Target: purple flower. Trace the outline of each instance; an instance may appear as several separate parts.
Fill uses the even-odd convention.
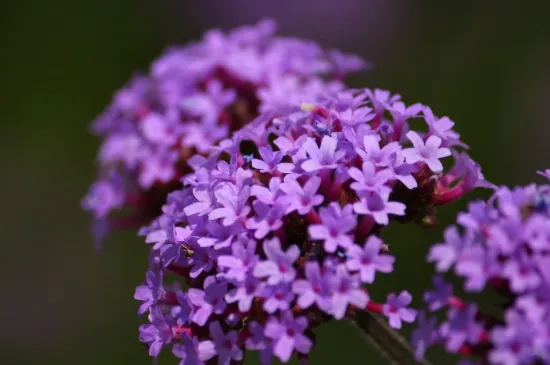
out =
[[[193,315],[193,306],[188,296],[188,294],[181,291],[177,291],[176,297],[178,304],[172,308],[171,313],[173,317],[177,319],[177,322],[180,326],[185,324],[190,323]]]
[[[417,320],[418,326],[412,333],[412,345],[415,351],[415,358],[419,361],[423,358],[427,348],[434,344],[440,340],[440,336],[438,331],[437,322],[436,318],[428,318],[425,311],[421,311]]]
[[[353,243],[348,234],[356,227],[357,221],[357,217],[353,214],[352,205],[347,205],[342,208],[338,203],[332,202],[326,207],[320,208],[319,215],[323,224],[314,224],[309,226],[308,230],[310,238],[316,240],[323,240],[324,250],[330,253],[335,252],[338,246],[345,248],[349,247]]]
[[[437,244],[431,247],[429,252],[428,259],[429,262],[435,262],[437,271],[442,272],[448,271],[450,268],[456,261],[465,244],[456,226],[451,226],[444,231],[445,242]]]
[[[292,286],[293,292],[298,295],[297,303],[300,308],[305,309],[309,308],[311,305],[316,304],[318,308],[326,313],[330,313],[332,306],[332,283],[330,278],[330,274],[323,274],[319,265],[319,263],[313,261],[305,264],[305,275],[306,279],[299,279],[295,280]]]
[[[147,158],[143,159],[139,177],[138,180],[141,186],[147,189],[153,186],[156,182],[165,183],[171,181],[175,176],[175,169],[174,165],[178,158],[178,154],[174,152],[167,152],[161,155],[151,156]]]
[[[224,333],[218,321],[214,322],[210,323],[209,328],[210,334],[213,340],[218,358],[218,365],[229,365],[232,360],[239,361],[243,360],[243,353],[237,344],[238,334],[234,330],[227,333]]]
[[[437,276],[433,278],[433,282],[435,289],[434,291],[429,291],[424,294],[424,299],[427,303],[430,311],[436,311],[448,305],[448,304],[453,292],[452,285],[448,284],[441,276]]]
[[[388,201],[389,195],[387,192],[381,193],[368,192],[361,200],[353,205],[354,210],[357,214],[370,215],[379,225],[387,225],[389,222],[389,215],[392,214],[401,216],[405,214],[406,205],[398,202]]]
[[[381,148],[379,139],[381,138],[377,135],[365,135],[363,138],[363,148],[357,148],[356,151],[365,161],[370,161],[374,165],[380,167],[385,167],[390,165],[392,156],[396,153],[402,149],[398,142],[391,142],[387,144]]]
[[[533,343],[538,338],[543,338],[549,334],[539,333],[542,327],[536,323],[528,320],[524,317],[514,312],[509,312],[506,317],[507,325],[498,327],[493,330],[491,337],[491,341],[495,344],[488,357],[491,362],[495,364],[511,365],[520,364],[530,364],[536,359],[537,353],[533,347]]]
[[[446,175],[445,182],[455,182],[455,179],[460,179],[459,188],[465,193],[477,187],[482,187],[491,189],[495,189],[495,186],[489,182],[485,180],[484,175],[482,174],[480,166],[474,161],[470,157],[466,152],[460,152],[452,151],[452,154],[455,160],[455,164]]]
[[[191,258],[188,263],[191,268],[189,275],[193,279],[205,272],[209,272],[213,267],[215,261],[215,257],[213,258],[209,255],[213,255],[212,251],[198,247],[190,247],[193,251]],[[179,248],[179,246],[173,245]]]
[[[106,217],[110,211],[121,207],[125,201],[125,195],[121,189],[121,186],[117,186],[122,182],[113,179],[109,180],[99,180],[92,185],[86,197],[82,201],[82,207],[87,210],[92,212],[99,219]]]
[[[424,105],[418,104],[414,104],[407,107],[404,103],[400,101],[395,101],[397,102],[392,103],[389,109],[392,116],[396,122],[401,122],[411,118],[417,117],[422,110]]]
[[[285,192],[289,203],[286,212],[288,214],[296,210],[301,215],[305,215],[316,206],[322,203],[324,199],[322,195],[316,194],[321,184],[321,178],[314,176],[309,178],[302,188],[298,181],[292,178],[288,178],[280,185],[280,189]]]
[[[457,352],[462,345],[466,343],[475,344],[478,342],[483,332],[483,327],[475,318],[478,311],[477,307],[474,305],[469,305],[462,309],[453,308],[448,311],[448,320],[441,325],[440,330],[441,335],[445,338],[445,346],[448,351]]]
[[[537,174],[546,178],[549,180],[550,180],[550,169],[547,169],[543,171],[537,171]]]
[[[144,137],[151,143],[166,147],[176,143],[178,136],[178,129],[181,127],[173,120],[166,120],[160,113],[152,112],[145,117],[141,122],[139,126]]]
[[[541,278],[535,260],[526,253],[524,252],[518,252],[514,257],[505,264],[502,270],[502,276],[509,280],[510,288],[517,293],[521,293],[529,289],[535,289],[541,284]]]
[[[212,202],[213,198],[212,193],[209,189],[201,188],[193,188],[193,194],[197,201],[196,202],[185,207],[184,211],[186,215],[195,215],[193,214],[203,215],[207,214],[211,211],[212,207]]]
[[[429,167],[432,172],[439,172],[443,170],[443,166],[439,160],[441,158],[446,157],[451,155],[451,151],[447,148],[441,147],[442,139],[434,135],[429,136],[425,143],[416,132],[410,131],[406,135],[413,144],[414,148],[405,148],[402,152],[407,162],[412,164],[420,162],[424,162]]]
[[[548,193],[549,185],[539,186],[533,185],[511,189],[504,187],[498,188],[488,202],[476,202],[469,204],[469,212],[459,214],[458,221],[464,233],[462,237],[454,226],[447,230],[445,244],[436,245],[431,251],[429,260],[437,262],[439,271],[447,271],[454,263],[454,274],[465,277],[463,289],[470,292],[493,292],[502,297],[489,316],[474,305],[452,295],[452,287],[439,278],[434,279],[436,291],[426,293],[425,298],[432,310],[446,307],[448,320],[440,325],[439,334],[449,352],[470,352],[480,356],[483,363],[521,365],[539,362],[546,363],[550,360],[549,336],[550,332],[549,318],[550,289],[548,277],[550,264],[548,256],[548,239],[549,213],[546,209],[538,210],[538,201]],[[499,318],[496,325],[494,318]]]
[[[392,161],[392,166],[394,174],[394,177],[409,189],[415,189],[418,185],[417,181],[412,174],[418,172],[418,168],[413,164],[408,164],[404,162],[404,157],[399,155],[394,159]]]
[[[236,288],[231,290],[226,294],[225,299],[228,303],[238,302],[239,311],[244,312],[242,313],[249,311],[252,305],[253,300],[258,297],[265,285],[258,279],[252,276],[247,276],[243,282],[239,283]]]
[[[211,359],[216,355],[214,347],[211,341],[207,341],[199,342],[196,338],[195,339],[184,333],[180,333],[181,343],[177,343],[173,345],[172,351],[175,356],[181,359],[179,365],[203,365],[205,361]]]
[[[300,251],[297,245],[293,245],[288,248],[286,252],[282,251],[279,239],[276,238],[264,241],[263,247],[267,260],[261,262],[256,265],[253,272],[254,276],[261,278],[266,277],[268,278],[267,282],[271,285],[275,285],[282,281],[291,282],[295,279],[296,272],[292,265],[300,255]]]
[[[367,240],[363,248],[358,245],[353,245],[348,248],[348,253],[349,257],[345,264],[350,271],[358,271],[362,282],[370,284],[374,282],[376,270],[377,271],[385,273],[389,273],[393,271],[393,264],[395,260],[393,256],[382,254],[380,254],[383,243],[378,237],[371,235]]]
[[[547,249],[550,241],[550,227],[548,224],[547,218],[541,215],[534,215],[529,218],[529,220],[525,223],[524,238],[529,245],[529,248],[537,252],[543,251]]]
[[[232,253],[231,255],[223,255],[219,256],[217,262],[219,267],[228,270],[224,272],[223,277],[241,282],[245,279],[246,275],[251,271],[258,261],[258,257],[255,253],[256,249],[256,241],[252,240],[236,241],[231,247]]]
[[[395,104],[396,98],[387,93],[353,90],[314,96],[302,94],[300,83],[316,84],[295,75],[289,75],[298,92],[286,107],[280,99],[261,105],[248,105],[247,90],[261,80],[260,66],[253,64],[247,72],[238,72],[238,57],[222,61],[223,69],[214,62],[215,72],[197,65],[187,72],[202,72],[210,78],[187,95],[184,108],[185,118],[214,121],[207,128],[215,129],[218,117],[223,119],[222,129],[231,129],[234,122],[242,123],[255,108],[268,111],[215,145],[208,145],[203,156],[191,157],[188,145],[180,146],[179,153],[187,158],[181,166],[183,188],[170,195],[158,219],[140,231],[152,245],[150,271],[179,276],[186,289],[173,288],[167,283],[151,284],[140,294],[147,308],[161,308],[177,326],[173,328],[177,356],[183,358],[188,351],[192,360],[226,363],[240,361],[242,347],[262,351],[262,363],[268,363],[273,355],[284,361],[297,351],[302,362],[313,345],[308,337],[319,324],[330,318],[338,320],[355,311],[376,310],[385,314],[394,328],[415,320],[416,311],[408,308],[411,298],[407,292],[389,296],[386,305],[369,304],[369,295],[362,285],[374,283],[377,271],[387,273],[393,271],[394,257],[386,254],[387,248],[378,237],[392,215],[403,216],[399,222],[418,221],[431,216],[436,205],[443,204],[441,195],[461,194],[465,177],[434,173],[419,162],[409,163],[401,152],[405,133],[411,129],[406,118],[417,116],[418,108]],[[514,257],[525,244],[517,244],[512,251],[501,248],[520,236],[521,209],[507,209],[510,222],[498,229],[490,221],[481,225],[476,214],[474,228],[460,227],[466,232],[456,236],[461,245],[448,260],[471,281],[484,263],[493,262],[478,285],[501,273],[497,258],[503,254]],[[154,67],[160,78],[170,79],[170,67],[188,67],[177,56],[172,62]],[[236,105],[221,105],[214,95],[235,89]],[[209,34],[208,47],[223,47],[225,40],[223,32]],[[533,193],[526,191],[505,201],[534,203]],[[158,103],[171,103],[177,94],[172,83]],[[223,87],[213,94],[202,89],[220,77]],[[469,251],[484,239],[489,243],[478,257]],[[149,131],[151,141],[157,133],[177,134],[186,128],[170,130]],[[281,92],[262,79],[266,92],[259,97]],[[151,289],[155,284],[165,291],[164,300]],[[447,301],[452,308],[463,304],[455,297]],[[443,293],[437,292],[429,302],[443,301]],[[304,102],[301,108],[293,101],[295,96]],[[229,52],[218,49],[221,59]],[[238,42],[250,42],[243,34]],[[182,117],[179,105],[174,117]],[[541,248],[536,253],[543,256],[547,253]],[[250,85],[238,77],[249,78]],[[534,239],[543,242],[541,233]],[[304,317],[294,318],[295,312]],[[390,117],[392,105],[394,121]]]
[[[400,99],[400,95],[392,95],[389,91],[385,90],[377,89],[372,90],[368,89],[365,89],[365,94],[370,98],[375,111],[378,116],[379,116],[392,104]]]
[[[209,219],[216,219],[223,218],[223,226],[229,226],[239,220],[245,220],[251,209],[246,203],[250,195],[250,191],[249,187],[245,187],[239,191],[237,189],[233,184],[224,184],[222,188],[217,189],[215,193],[217,200],[223,207],[214,209],[209,213]]]
[[[393,178],[393,171],[390,169],[386,169],[377,171],[373,163],[369,161],[364,161],[361,170],[352,166],[348,171],[350,176],[356,181],[350,184],[351,188],[358,192],[364,191],[385,192],[391,191],[391,188],[385,185],[389,180]]]
[[[383,313],[388,317],[390,325],[394,328],[400,329],[402,326],[402,321],[409,323],[411,323],[415,320],[417,312],[414,310],[406,307],[412,302],[412,296],[406,291],[402,291],[398,296],[391,294],[387,297],[387,301],[385,305],[383,305]]]
[[[354,275],[350,275],[344,265],[339,265],[332,277],[332,283],[334,292],[331,312],[336,319],[342,319],[345,315],[349,304],[353,305],[361,309],[365,309],[369,301],[369,295],[361,288],[361,284],[358,276]]]
[[[269,338],[273,340],[273,353],[283,362],[287,362],[295,351],[304,354],[308,354],[313,344],[311,340],[303,334],[308,324],[306,317],[300,317],[294,318],[291,312],[287,311],[280,314],[280,320],[270,316],[266,324],[265,331],[265,335]]]
[[[186,241],[191,235],[192,231],[188,228],[176,227],[172,224],[168,224],[167,227],[150,232],[146,238],[146,243],[155,243],[153,249],[159,249],[162,260],[164,265],[167,266],[176,261],[180,261],[182,254],[182,243]]]
[[[337,151],[337,139],[330,136],[324,136],[319,147],[314,139],[309,138],[303,143],[303,148],[309,157],[310,158],[303,162],[301,166],[304,171],[308,172],[312,172],[324,169],[333,169],[337,167],[337,162],[344,157],[345,152],[340,150]]]
[[[172,331],[172,324],[171,326],[172,319],[168,317],[164,317],[161,312],[160,308],[156,307],[151,310],[149,317],[152,324],[141,325],[139,328],[139,338],[141,342],[146,342],[149,346],[149,355],[156,358],[160,353],[162,347],[171,343],[173,338]]]
[[[271,364],[273,355],[273,346],[270,339],[264,334],[264,329],[261,325],[256,322],[252,322],[249,324],[249,328],[251,335],[246,341],[245,345],[247,349],[252,350],[256,350],[260,352],[260,365],[267,365]]]
[[[274,177],[270,179],[268,188],[260,185],[255,185],[251,187],[250,195],[255,197],[261,202],[267,205],[274,205],[279,197],[282,195],[282,191],[280,189],[281,179],[277,177]]]
[[[463,145],[461,142],[459,142],[460,135],[452,129],[455,123],[447,117],[437,118],[429,107],[424,107],[423,112],[426,122],[429,127],[429,133],[436,136],[440,138],[444,141],[446,146],[449,146],[457,143]]]
[[[494,251],[487,250],[480,246],[473,246],[463,250],[456,264],[455,269],[455,273],[466,278],[465,287],[468,291],[481,291],[489,278],[500,271],[500,264]]]
[[[246,222],[246,228],[254,231],[254,237],[257,239],[263,239],[267,234],[280,228],[283,224],[282,219],[286,210],[287,204],[279,202],[273,206],[269,206],[256,200],[253,205],[257,216],[249,219]]]
[[[188,296],[193,305],[197,307],[193,316],[192,320],[200,326],[204,326],[207,322],[209,317],[214,313],[219,314],[223,313],[226,307],[226,303],[224,299],[227,291],[227,284],[223,282],[217,282],[215,276],[211,276],[204,280],[204,291],[199,289],[191,288],[188,291]]]
[[[294,294],[291,290],[290,284],[286,282],[280,282],[279,284],[273,285],[268,285],[263,288],[261,295],[265,300],[263,307],[268,313],[272,314],[276,312],[277,310],[281,311],[285,311],[289,309],[290,305],[294,298]]]
[[[146,285],[138,286],[135,291],[134,298],[143,302],[140,306],[138,312],[140,315],[146,312],[150,308],[164,298],[165,291],[162,285],[163,272],[161,271],[155,272],[147,271],[146,276]]]
[[[267,146],[263,146],[258,149],[258,151],[262,159],[252,159],[252,167],[253,167],[263,173],[273,173],[277,169],[278,165],[281,161],[283,156],[282,152],[278,151],[274,152],[271,147]]]

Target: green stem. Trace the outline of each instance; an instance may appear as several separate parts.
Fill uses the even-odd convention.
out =
[[[377,314],[367,311],[358,311],[351,321],[360,331],[363,337],[377,349],[393,365],[433,365],[427,360],[423,360],[419,361],[415,358],[413,350],[406,340],[394,329],[387,324],[386,319]]]

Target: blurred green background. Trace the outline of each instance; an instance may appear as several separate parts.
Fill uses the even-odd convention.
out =
[[[137,304],[132,297],[135,286],[141,282],[146,266],[146,246],[130,232],[110,237],[103,255],[95,254],[88,232],[87,216],[79,210],[79,201],[95,174],[94,159],[99,142],[87,133],[87,125],[109,102],[114,91],[125,83],[135,70],[145,70],[167,45],[199,38],[206,29],[254,22],[269,15],[279,21],[282,34],[311,38],[326,46],[360,54],[375,64],[374,70],[350,80],[350,85],[387,88],[402,95],[407,103],[422,102],[431,106],[438,115],[449,115],[471,149],[472,156],[483,165],[486,177],[497,184],[524,184],[535,178],[534,169],[550,168],[548,147],[550,102],[550,24],[546,2],[480,1],[443,2],[439,1],[284,1],[268,3],[249,1],[193,1],[97,0],[92,2],[52,1],[14,1],[3,5],[0,17],[0,62],[2,79],[0,83],[0,164],[4,178],[0,179],[0,234],[4,247],[1,257],[0,332],[0,364],[80,364],[152,364],[137,338]],[[396,225],[385,236],[397,256],[397,273],[381,280],[373,294],[406,288],[418,295],[429,282],[430,267],[422,262],[429,244],[440,240],[442,227],[431,230]],[[362,344],[354,330],[342,323],[323,327],[319,332],[319,345],[313,354],[311,364],[385,364],[374,350]],[[451,223],[465,201],[441,211],[441,226]],[[165,354],[159,364],[176,364],[176,360]],[[443,356],[436,363],[450,363]]]

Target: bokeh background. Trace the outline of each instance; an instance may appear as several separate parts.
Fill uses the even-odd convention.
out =
[[[135,286],[141,282],[146,265],[146,247],[139,238],[130,233],[111,236],[102,255],[95,254],[89,234],[87,216],[79,210],[79,201],[95,173],[94,162],[98,141],[88,134],[87,126],[135,70],[145,70],[167,45],[199,38],[204,31],[213,27],[226,28],[271,17],[279,22],[282,34],[311,38],[326,46],[360,54],[374,63],[374,70],[351,79],[350,85],[387,88],[402,95],[407,103],[422,102],[431,106],[438,115],[449,115],[472,148],[471,155],[482,164],[487,178],[498,184],[518,184],[532,181],[535,169],[549,167],[550,103],[550,12],[544,1],[413,1],[361,0],[315,1],[311,0],[267,2],[253,1],[101,0],[82,2],[65,0],[19,1],[4,4],[0,13],[0,198],[0,235],[3,247],[0,257],[0,364],[23,365],[152,364],[137,338],[137,306],[132,297]],[[429,244],[439,241],[442,227],[430,230],[396,225],[385,236],[397,256],[397,273],[381,281],[375,294],[406,288],[417,294],[429,283],[430,266],[421,264]],[[321,328],[319,347],[313,354],[311,364],[386,364],[373,349],[363,344],[353,329],[342,322]],[[450,224],[465,202],[440,211],[441,226]],[[452,363],[448,357],[435,353],[436,364]],[[161,356],[160,364],[176,364],[170,356]]]

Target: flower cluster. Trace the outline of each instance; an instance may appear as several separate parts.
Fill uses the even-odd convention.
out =
[[[395,259],[379,237],[381,229],[392,221],[433,224],[436,206],[456,200],[475,187],[486,185],[479,168],[467,155],[450,119],[436,117],[428,107],[418,104],[407,106],[387,91],[366,89],[342,91],[295,108],[287,107],[266,112],[219,144],[206,156],[196,155],[187,162],[195,169],[183,178],[185,187],[169,194],[161,216],[140,232],[152,246],[145,284],[137,288],[135,298],[141,301],[140,314],[148,313],[149,323],[140,327],[140,340],[149,346],[149,354],[156,357],[165,345],[186,365],[213,361],[219,364],[239,363],[243,358],[245,349],[259,351],[262,364],[269,364],[273,356],[286,363],[294,353],[305,359],[315,343],[314,329],[326,321],[348,317],[365,310],[385,315],[393,328],[400,328],[403,322],[413,322],[417,313],[408,307],[411,301],[410,293],[389,294],[385,302],[379,303],[370,298],[367,290],[375,281],[376,273],[391,273]],[[452,156],[455,162],[446,172],[441,160]],[[168,277],[178,278],[175,285]]]
[[[138,227],[159,215],[167,193],[181,187],[180,178],[192,170],[186,161],[195,154],[207,154],[213,145],[253,119],[260,113],[312,99],[319,94],[343,89],[341,79],[349,72],[363,68],[365,63],[357,57],[345,55],[337,51],[324,51],[313,42],[274,36],[275,28],[273,21],[265,20],[254,26],[241,27],[227,34],[217,30],[209,31],[201,42],[184,47],[177,47],[167,50],[152,66],[149,74],[137,76],[114,96],[113,102],[93,124],[92,131],[104,138],[99,155],[100,175],[81,204],[95,217],[94,228],[96,235],[104,236],[109,228]],[[110,217],[112,211],[129,210],[128,214],[120,213],[116,218]]]
[[[492,291],[503,298],[493,309],[483,310],[453,294],[453,287],[438,275],[434,280],[435,290],[425,293],[425,299],[430,311],[446,310],[447,318],[442,323],[421,313],[419,327],[412,337],[419,359],[430,345],[441,343],[447,351],[480,358],[484,364],[520,365],[527,364],[550,364],[550,185],[531,185],[511,189],[500,187],[488,202],[479,201],[471,203],[468,211],[458,216],[458,226],[452,226],[445,231],[445,242],[432,247],[427,260],[435,263],[437,271],[441,273],[450,271],[464,279],[464,291],[474,293]],[[549,170],[540,174],[550,178]]]

